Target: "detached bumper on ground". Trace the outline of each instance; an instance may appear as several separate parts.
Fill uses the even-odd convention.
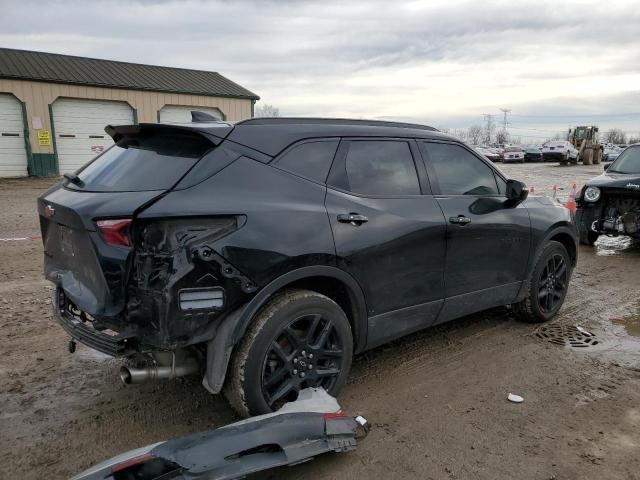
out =
[[[305,389],[300,392],[298,400],[287,404],[277,412],[248,419],[220,428],[158,443],[127,452],[104,462],[76,476],[73,480],[110,480],[131,479],[144,480],[175,479],[234,479],[267,469],[304,462],[320,454],[331,452],[346,452],[355,449],[358,437],[366,434],[368,427],[367,421],[361,417],[353,418],[340,413],[340,407],[336,400],[321,389]]]

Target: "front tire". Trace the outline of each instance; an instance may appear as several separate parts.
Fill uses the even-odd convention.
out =
[[[522,301],[512,305],[513,311],[516,317],[524,321],[535,323],[545,322],[551,319],[558,313],[565,299],[572,270],[570,258],[566,248],[559,241],[549,241],[538,255],[531,275],[527,282],[528,292]]]
[[[346,383],[352,361],[353,343],[351,328],[344,311],[331,299],[319,293],[307,290],[290,290],[278,295],[259,311],[234,354],[230,372],[226,382],[224,392],[232,407],[243,417],[268,413],[278,410],[284,403],[295,400],[299,390],[309,387],[323,387],[331,396],[336,396]]]

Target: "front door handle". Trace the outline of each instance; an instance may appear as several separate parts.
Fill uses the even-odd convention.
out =
[[[459,225],[464,226],[470,223],[471,223],[471,219],[463,215],[459,215],[456,217],[450,217],[449,219],[450,223]]]
[[[348,214],[338,214],[337,218],[339,222],[344,223],[349,223],[354,226],[358,226],[364,223],[368,222],[368,218],[365,216],[353,212]]]

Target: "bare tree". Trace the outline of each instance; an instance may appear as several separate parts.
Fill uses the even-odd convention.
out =
[[[640,136],[629,135],[627,139],[627,143],[630,144],[640,143]]]
[[[618,144],[622,144],[626,143],[626,134],[620,129],[611,129],[605,133],[604,137],[604,141],[608,143]]]
[[[257,117],[279,117],[280,115],[279,108],[272,106],[274,105],[267,104],[259,106],[255,109],[254,116]]]
[[[505,130],[501,130],[497,132],[496,133],[496,143],[501,144],[505,144],[509,142],[509,135],[507,131]]]
[[[463,129],[454,128],[450,133],[453,136],[457,138],[462,141],[467,141],[467,132]]]
[[[556,134],[547,141],[561,141],[566,140],[565,136],[566,135],[562,133],[558,133]]]
[[[480,144],[483,140],[484,136],[485,136],[483,127],[480,125],[472,125],[467,132],[467,138],[470,143],[475,145]]]

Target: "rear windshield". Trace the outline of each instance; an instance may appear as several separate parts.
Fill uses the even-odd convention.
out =
[[[200,135],[177,134],[164,134],[144,137],[129,137],[123,139],[81,169],[77,174],[82,184],[69,183],[68,187],[85,190],[100,191],[128,191],[165,190],[170,188],[192,168],[203,155],[214,147],[211,143]]]

